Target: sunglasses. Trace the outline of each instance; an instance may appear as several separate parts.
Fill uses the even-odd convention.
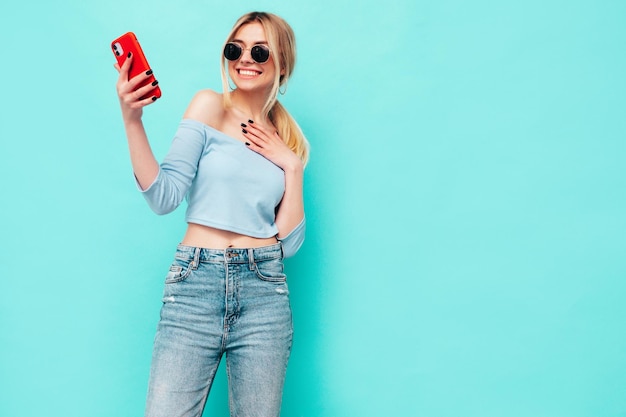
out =
[[[250,48],[243,48],[238,44],[230,42],[225,45],[224,50],[224,56],[227,60],[232,61],[238,60],[241,56],[244,50],[250,50],[250,54],[253,60],[257,63],[261,64],[267,62],[270,56],[270,49],[266,45],[260,44],[255,45]]]

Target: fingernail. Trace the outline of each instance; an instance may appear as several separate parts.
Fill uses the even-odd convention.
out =
[[[156,80],[150,85],[155,86],[158,84],[158,81]]]
[[[244,123],[241,123],[241,126],[245,128],[246,127],[248,126]]]
[[[154,95],[152,98],[152,101],[156,101],[157,99],[156,95],[155,97]]]
[[[249,142],[245,142],[246,145],[249,146],[250,146],[250,143]]]
[[[146,70],[146,75],[148,75],[148,76],[152,74],[153,72],[151,69],[147,71]]]
[[[243,129],[242,128],[242,132],[245,134],[248,133],[247,130]]]
[[[251,121],[249,118],[248,122],[251,124],[253,124],[254,123],[252,119]]]

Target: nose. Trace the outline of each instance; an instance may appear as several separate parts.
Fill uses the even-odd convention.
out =
[[[256,62],[252,59],[251,54],[251,48],[242,48],[242,54],[240,58],[241,63],[242,62],[249,63],[253,63]]]

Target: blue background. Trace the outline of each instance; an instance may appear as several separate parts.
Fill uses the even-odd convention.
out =
[[[274,11],[289,20],[298,37],[299,61],[283,102],[301,124],[312,145],[312,158],[306,172],[307,241],[299,254],[287,262],[296,332],[284,398],[283,416],[572,417],[626,417],[626,174],[624,164],[626,153],[626,2],[619,0],[515,0],[506,2],[449,0],[327,1],[122,1],[94,2],[55,0],[47,2],[3,2],[0,8],[0,33],[2,40],[0,136],[1,179],[0,254],[2,285],[0,308],[0,416],[139,416],[143,411],[151,348],[165,273],[184,230],[183,209],[163,218],[152,214],[134,186],[116,94],[110,40],[129,30],[136,32],[162,86],[164,98],[147,109],[143,118],[157,158],[163,158],[187,103],[199,88],[221,89],[219,66],[221,44],[238,16],[253,9]],[[227,392],[222,368],[204,415],[227,416]]]

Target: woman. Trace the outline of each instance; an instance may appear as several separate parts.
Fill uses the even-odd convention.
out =
[[[295,64],[295,42],[293,31],[285,21],[273,14],[254,12],[242,16],[236,23],[226,41],[222,63],[223,95],[207,90],[198,92],[186,110],[169,152],[161,166],[154,158],[141,119],[143,108],[157,99],[148,95],[157,83],[137,88],[151,72],[127,80],[132,56],[120,67],[117,88],[135,176],[138,186],[153,210],[160,214],[171,212],[187,196],[187,229],[166,279],[160,320],[155,339],[146,410],[146,416],[201,416],[218,365],[224,352],[229,383],[229,405],[233,416],[278,416],[292,339],[292,321],[286,277],[283,272],[283,258],[294,255],[304,240],[303,171],[308,155],[308,144],[298,126],[276,99],[280,87],[285,86]],[[229,92],[229,78],[235,85]]]

